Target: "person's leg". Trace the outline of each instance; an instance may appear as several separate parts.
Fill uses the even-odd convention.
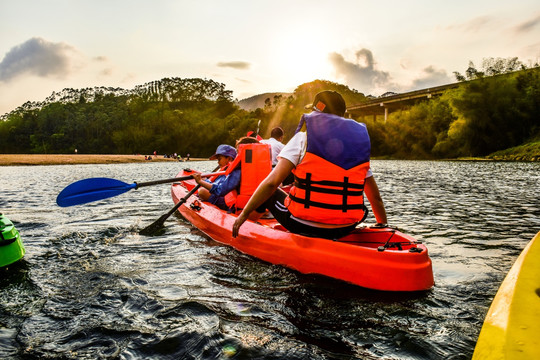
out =
[[[200,189],[199,187],[198,194],[199,198],[203,201],[208,201],[211,195],[211,193],[205,188],[201,187]]]

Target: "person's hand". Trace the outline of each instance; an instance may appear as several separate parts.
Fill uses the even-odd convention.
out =
[[[248,216],[244,214],[244,211],[242,211],[235,221],[233,225],[232,232],[232,237],[235,238],[238,236],[239,230],[243,223],[247,220]]]
[[[199,173],[193,173],[192,176],[198,185],[199,184],[201,183],[201,174]]]

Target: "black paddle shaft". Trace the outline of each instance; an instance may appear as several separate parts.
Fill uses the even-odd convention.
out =
[[[167,179],[153,181],[145,182],[140,182],[142,183],[135,182],[136,186],[135,189],[137,189],[141,187],[150,186],[160,184],[173,182],[178,181],[182,181],[187,180],[194,177],[191,175],[187,175],[189,176],[171,178]]]
[[[154,222],[140,231],[139,234],[144,235],[151,235],[155,233],[163,227],[164,223],[175,211],[179,209],[180,206],[186,202],[188,198],[196,192],[202,185],[198,184],[182,198],[178,202],[169,212],[163,215],[158,219]],[[183,177],[174,178],[172,182],[179,180],[186,180],[192,177],[191,175]],[[219,166],[213,170],[214,172],[219,169]],[[166,180],[161,180],[161,182],[166,182]]]
[[[201,185],[197,185],[182,198],[178,202],[169,212],[163,215],[157,220],[140,231],[139,234],[144,235],[150,235],[154,234],[163,227],[164,223],[180,206],[186,202],[188,198],[192,195],[199,189]]]
[[[187,175],[185,176],[172,178],[160,180],[151,181],[147,182],[140,182],[142,183],[133,182],[136,184],[135,189],[142,187],[154,185],[179,181],[183,181],[188,180],[193,178],[193,176],[191,175]],[[221,172],[214,172],[207,174],[203,174],[200,176],[204,177],[220,175],[224,175],[225,171]]]

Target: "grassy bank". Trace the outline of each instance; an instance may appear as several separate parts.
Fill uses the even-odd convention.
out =
[[[533,141],[522,145],[511,148],[503,150],[490,154],[487,158],[491,160],[516,161],[540,161],[540,138]]]
[[[60,154],[0,154],[0,166],[36,165],[57,165],[80,164],[106,164],[129,163],[140,163],[159,162],[176,162],[180,161],[170,158],[165,158],[162,156],[152,156],[152,160],[146,160],[144,155],[102,155],[94,154],[90,155],[82,154],[74,154],[70,155]]]

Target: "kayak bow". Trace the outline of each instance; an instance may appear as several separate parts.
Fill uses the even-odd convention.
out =
[[[495,296],[484,321],[473,355],[473,360],[486,359],[540,359],[540,231],[526,246],[508,273]]]
[[[2,214],[0,212],[0,267],[4,267],[13,263],[21,259],[25,254],[25,249],[23,245],[18,231],[10,220]]]

